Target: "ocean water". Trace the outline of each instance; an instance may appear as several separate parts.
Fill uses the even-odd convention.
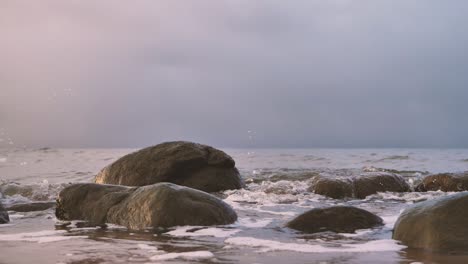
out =
[[[224,149],[234,160],[248,186],[244,189],[226,191],[218,195],[236,210],[239,218],[233,225],[210,227],[178,227],[165,230],[128,230],[122,226],[92,227],[76,220],[70,224],[56,220],[53,209],[34,212],[10,212],[11,223],[0,226],[0,263],[269,263],[444,263],[468,263],[468,256],[438,254],[415,250],[411,250],[391,239],[392,228],[399,214],[408,206],[414,203],[450,194],[442,192],[414,193],[379,193],[362,200],[337,200],[306,192],[314,175],[336,176],[357,175],[366,171],[390,170],[401,174],[413,186],[429,173],[468,171],[468,150],[464,149]],[[94,176],[100,169],[134,149],[0,149],[0,201],[6,205],[36,201],[53,201],[60,190],[70,183],[91,182]],[[379,228],[360,230],[353,234],[322,233],[311,235],[303,234],[284,227],[287,222],[299,214],[313,208],[332,205],[353,205],[375,213],[384,219],[385,225]]]

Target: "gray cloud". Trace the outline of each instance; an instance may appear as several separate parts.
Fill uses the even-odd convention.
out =
[[[187,139],[225,147],[468,147],[467,99],[468,67],[468,34],[466,13],[468,5],[467,1],[354,1],[338,0],[316,1],[139,1],[135,2],[95,1],[39,1],[7,0],[0,3],[0,126],[3,132],[1,146],[8,146],[9,138],[18,146],[99,147],[129,147],[150,145],[164,140]]]

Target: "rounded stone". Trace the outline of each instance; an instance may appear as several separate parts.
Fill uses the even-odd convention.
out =
[[[143,186],[161,182],[169,182],[209,192],[214,192],[232,189],[238,189],[243,187],[243,183],[234,161],[231,157],[222,151],[206,145],[183,141],[177,141],[173,142],[168,142],[142,149],[133,153],[124,156],[102,170],[95,178],[96,183],[112,184],[132,186]]]
[[[359,229],[365,229],[375,227],[383,224],[383,220],[378,216],[372,213],[362,209],[350,206],[332,206],[334,207],[322,208],[316,208],[298,216],[287,224],[287,227],[307,233],[315,233],[328,231],[332,231],[338,233],[352,233]]]
[[[468,190],[468,172],[462,173],[444,173],[426,176],[421,183],[416,186],[415,190],[421,192],[432,191],[436,191],[440,190],[446,192],[453,192],[464,191]]]
[[[74,184],[61,191],[57,200],[56,217],[62,220],[84,220],[98,225],[108,223],[118,224],[133,229],[139,229],[178,226],[188,225],[203,226],[231,224],[236,221],[237,216],[233,209],[227,204],[213,195],[194,189],[169,183],[159,183],[152,185],[137,187],[131,187],[112,185],[90,184]]]
[[[468,227],[467,223],[468,219],[468,191],[418,203],[406,209],[399,217],[395,225],[393,235],[393,239],[398,240],[409,247],[441,252],[454,253],[468,253]]]
[[[321,178],[317,178],[309,188],[308,191],[335,199],[341,199],[349,197],[353,197],[353,185],[351,179],[335,179]]]

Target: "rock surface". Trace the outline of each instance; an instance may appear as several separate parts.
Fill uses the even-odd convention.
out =
[[[222,151],[205,145],[182,141],[168,142],[142,149],[136,152],[124,156],[102,170],[95,178],[95,183],[113,184],[133,186],[143,186],[161,182],[169,182],[208,192],[214,192],[232,189],[238,189],[243,187],[243,183],[238,171],[235,166],[234,160],[228,155]]]
[[[332,179],[317,177],[313,184],[309,189],[309,191],[332,198],[337,199],[341,199],[354,196],[354,190],[353,183],[352,179]]]
[[[9,217],[8,213],[4,207],[3,206],[1,202],[0,203],[0,224],[4,224],[9,222]]]
[[[55,206],[55,202],[33,202],[31,203],[27,203],[15,204],[7,207],[7,210],[11,211],[20,212],[24,212],[41,211],[49,209],[54,207]]]
[[[401,214],[394,227],[393,239],[399,240],[404,244],[411,248],[418,248],[433,251],[453,253],[468,253],[468,227],[467,223],[468,215],[468,191],[436,199],[418,203],[408,208]]]
[[[336,199],[353,198],[363,199],[370,195],[380,192],[407,192],[411,190],[409,185],[402,176],[393,173],[379,172],[366,172],[357,177],[339,178],[327,178],[320,176],[315,178],[308,190],[315,193]]]
[[[378,216],[365,210],[359,208],[348,206],[335,206],[333,207],[313,209],[297,217],[288,223],[287,227],[307,233],[313,233],[329,231],[340,233],[352,233],[359,229],[365,229],[375,227],[383,224],[383,220]]]
[[[125,226],[131,229],[139,229],[191,225],[197,225],[204,226],[230,224],[236,221],[237,215],[230,206],[214,196],[194,189],[169,183],[161,183],[140,187],[129,187],[123,186],[94,184],[74,184],[61,191],[57,200],[56,215],[59,220],[85,220],[97,225],[107,223],[111,223]]]
[[[415,190],[421,192],[432,191],[436,191],[440,190],[446,192],[453,192],[464,191],[468,190],[468,172],[462,173],[444,173],[426,176],[421,183],[416,186]]]

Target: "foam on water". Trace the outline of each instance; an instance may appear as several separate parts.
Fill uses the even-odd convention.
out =
[[[241,231],[242,230],[236,229],[215,228],[213,227],[208,228],[189,226],[181,226],[183,227],[178,227],[174,230],[166,233],[165,234],[177,237],[190,237],[209,236],[218,238],[222,238],[229,237]],[[201,229],[196,229],[199,228]]]
[[[22,241],[42,243],[58,242],[59,241],[74,239],[89,238],[86,236],[62,236],[68,231],[60,230],[56,230],[52,231],[43,231],[27,233],[5,234],[0,234],[0,241]]]
[[[136,245],[141,249],[146,250],[157,250],[159,249],[155,246],[150,245],[146,244],[140,244]]]
[[[273,220],[272,218],[260,219],[254,220],[256,219],[248,218],[241,218],[233,225],[238,226],[250,228],[261,228],[265,227],[270,224]]]
[[[259,249],[259,252],[282,251],[292,251],[306,253],[327,253],[350,252],[367,252],[390,251],[398,251],[407,247],[398,244],[397,241],[390,239],[375,240],[360,244],[348,244],[337,247],[326,247],[321,245],[290,243],[276,241],[263,239],[259,239],[251,237],[233,237],[225,240],[225,243],[240,246],[254,247]]]
[[[213,253],[209,251],[191,251],[193,252],[174,253],[170,253],[152,256],[150,259],[152,260],[161,261],[177,259],[193,260],[197,260],[210,259],[214,257]]]

